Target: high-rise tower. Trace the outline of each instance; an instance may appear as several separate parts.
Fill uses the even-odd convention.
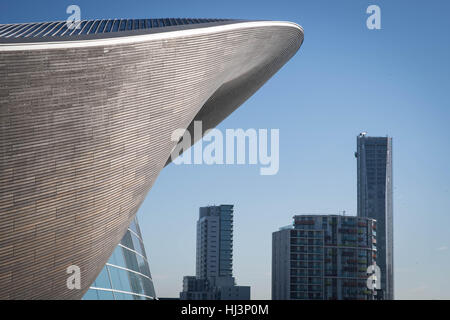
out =
[[[199,211],[199,219],[197,223],[196,273],[196,277],[190,276],[185,276],[183,280],[183,290],[180,294],[180,299],[199,300],[227,300],[231,299],[238,300],[250,300],[250,287],[246,286],[236,286],[232,270],[233,234],[233,205],[221,205],[213,206],[201,207]]]
[[[296,215],[292,225],[284,227],[272,234],[272,300],[371,300],[375,298],[373,292],[367,288],[367,270],[376,257],[376,223],[374,219],[351,216],[329,215]]]
[[[232,242],[233,220],[233,205],[221,205],[217,206],[201,207],[199,211],[199,219],[197,223],[197,244],[196,275],[198,278],[219,277],[232,277],[232,254],[233,246]]]
[[[394,299],[393,254],[393,189],[392,148],[392,137],[370,137],[364,132],[357,137],[357,151],[355,155],[357,159],[357,213],[359,217],[366,217],[376,219],[377,223],[377,257],[376,262],[381,270],[381,287],[384,298],[390,300]]]

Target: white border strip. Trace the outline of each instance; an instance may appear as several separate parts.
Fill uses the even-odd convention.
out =
[[[0,52],[11,51],[36,50],[55,49],[80,48],[115,45],[126,44],[135,44],[155,40],[170,39],[182,37],[222,32],[255,27],[264,27],[279,26],[295,28],[299,30],[303,33],[304,32],[303,28],[295,23],[280,21],[251,21],[249,22],[239,22],[223,25],[172,31],[140,35],[119,37],[100,39],[56,41],[27,43],[4,43],[0,44]]]

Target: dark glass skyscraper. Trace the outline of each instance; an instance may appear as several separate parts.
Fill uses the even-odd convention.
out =
[[[357,138],[357,151],[355,155],[357,158],[357,213],[359,217],[366,217],[376,219],[377,223],[377,257],[376,262],[381,270],[381,288],[385,299],[394,299],[393,254],[393,189],[392,148],[392,137],[369,137],[365,133],[361,133]]]

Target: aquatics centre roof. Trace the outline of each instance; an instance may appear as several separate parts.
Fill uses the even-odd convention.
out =
[[[44,22],[5,24],[0,24],[0,42],[7,40],[19,39],[24,40],[37,40],[43,38],[46,40],[56,40],[69,39],[67,37],[96,35],[111,36],[111,33],[118,33],[113,36],[120,36],[122,32],[127,35],[131,32],[136,31],[157,31],[152,29],[158,28],[193,25],[208,23],[217,23],[231,21],[231,19],[208,19],[186,18],[163,18],[159,19],[108,19],[82,20],[71,24],[66,21]]]

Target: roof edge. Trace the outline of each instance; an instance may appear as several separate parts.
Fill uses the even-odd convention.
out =
[[[81,36],[69,37],[49,41],[45,38],[36,39],[32,38],[27,41],[21,38],[17,38],[13,40],[5,42],[0,42],[0,52],[9,51],[21,51],[51,49],[61,49],[85,47],[90,47],[120,44],[133,44],[152,40],[171,39],[187,36],[204,34],[234,30],[245,28],[270,27],[290,27],[298,29],[304,35],[304,29],[296,23],[284,21],[270,21],[262,20],[258,21],[242,20],[230,20],[227,21],[187,25],[173,26],[143,30],[138,30],[127,32],[118,32],[118,34],[108,33],[106,38],[103,33],[101,37],[94,37],[90,36],[86,37]]]

